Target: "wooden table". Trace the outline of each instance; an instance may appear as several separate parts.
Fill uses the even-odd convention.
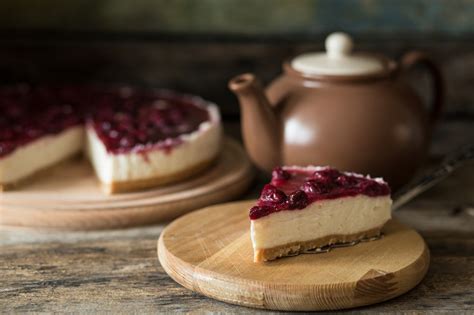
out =
[[[72,232],[2,229],[0,233],[0,311],[8,313],[27,312],[127,312],[147,313],[160,311],[199,312],[262,312],[212,300],[185,289],[169,278],[158,263],[156,253],[156,242],[165,224],[153,226],[111,231]],[[391,301],[360,309],[364,312],[397,312],[442,311],[456,313],[474,311],[474,164],[459,170],[451,177],[417,198],[395,213],[396,217],[420,231],[429,245],[432,257],[431,266],[425,279],[418,287],[404,295]],[[438,129],[431,157],[436,158],[466,141],[471,141],[474,134],[474,123],[470,121],[453,121],[444,123]],[[260,177],[252,189],[244,198],[255,197],[264,178]],[[226,130],[235,133],[236,128],[231,126]]]

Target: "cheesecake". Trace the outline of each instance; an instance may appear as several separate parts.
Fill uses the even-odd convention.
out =
[[[105,192],[112,193],[141,189],[173,182],[192,176],[208,167],[216,158],[219,152],[221,137],[221,128],[219,112],[216,105],[209,103],[198,97],[180,95],[167,91],[135,91],[129,88],[123,88],[118,95],[104,95],[103,105],[86,121],[86,146],[88,155]]]
[[[185,179],[205,170],[218,156],[222,132],[219,112],[217,106],[196,96],[178,94],[170,91],[146,89],[136,89],[128,87],[99,89],[94,87],[29,87],[25,85],[0,88],[0,174],[0,187],[4,190],[69,157],[85,151],[105,192],[112,193],[144,189]]]
[[[63,95],[56,90],[39,88],[40,89],[32,89],[24,85],[10,87],[4,87],[0,91],[0,190],[9,189],[26,178],[63,160],[80,152],[83,148],[84,136],[82,122],[82,116],[67,99],[67,95]]]
[[[272,173],[271,182],[263,187],[261,194],[255,206],[250,209],[249,214],[251,225],[251,237],[254,255],[254,262],[270,261],[282,257],[314,252],[336,245],[355,243],[362,240],[378,239],[385,224],[391,217],[391,206],[390,189],[387,183],[380,178],[373,178],[354,173],[340,172],[334,168],[311,166],[306,167],[288,166],[275,168]]]

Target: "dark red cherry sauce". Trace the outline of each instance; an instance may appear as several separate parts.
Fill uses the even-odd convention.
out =
[[[70,127],[78,125],[82,123],[82,114],[78,112],[78,105],[84,103],[82,99],[86,95],[76,87],[30,87],[26,85],[20,85],[16,86],[6,87],[0,89],[0,159],[13,152],[18,147],[48,134],[56,134]]]
[[[168,151],[181,142],[180,135],[196,131],[202,123],[210,119],[208,112],[204,106],[198,106],[196,102],[204,102],[194,97],[178,95],[170,92],[146,90],[136,90],[129,88],[125,88],[117,92],[103,93],[96,101],[97,105],[93,115],[89,122],[95,130],[97,135],[101,139],[109,153],[116,154],[125,153],[130,151],[144,153],[152,149],[161,148]]]
[[[327,199],[334,199],[344,197],[360,195],[360,194],[372,197],[390,195],[390,188],[386,183],[377,181],[366,177],[342,173],[337,170],[328,167],[317,170],[284,168],[278,167],[273,170],[270,184],[265,185],[258,200],[257,205],[251,208],[249,216],[252,221],[268,215],[272,213],[284,210],[295,210],[302,209],[315,201]]]

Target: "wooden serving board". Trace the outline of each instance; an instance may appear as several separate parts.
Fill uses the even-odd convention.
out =
[[[211,204],[226,201],[237,196],[247,189],[253,178],[253,169],[243,149],[233,140],[226,138],[221,155],[215,163],[208,170],[186,181],[145,191],[112,195],[103,194],[90,164],[83,158],[72,159],[53,168],[45,174],[38,176],[16,190],[0,193],[0,224],[11,226],[57,228],[68,229],[92,229],[115,228],[149,224],[174,218],[187,212]]]
[[[429,251],[422,237],[415,231],[393,220],[388,223],[384,231],[384,237],[375,241],[361,243],[355,246],[334,249],[328,253],[316,254],[308,254],[276,260],[272,262],[258,264],[253,262],[253,254],[249,231],[248,209],[254,201],[246,201],[212,206],[186,215],[171,223],[162,233],[158,242],[158,257],[165,271],[176,281],[187,288],[219,300],[235,304],[259,308],[279,310],[325,310],[349,308],[381,302],[403,294],[417,285],[426,274],[429,264]]]

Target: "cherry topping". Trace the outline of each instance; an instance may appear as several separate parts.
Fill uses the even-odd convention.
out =
[[[359,187],[361,191],[365,194],[369,196],[376,196],[380,195],[389,194],[390,190],[388,186],[386,185],[381,185],[378,183],[374,181],[365,181],[360,183]]]
[[[154,148],[163,148],[168,152],[172,147],[182,143],[178,136],[197,130],[202,122],[209,120],[209,116],[206,109],[196,105],[194,100],[171,94],[148,91],[128,89],[122,93],[111,91],[102,97],[100,103],[100,107],[93,115],[91,120],[98,136],[105,145],[108,152],[118,154],[132,150],[136,152],[145,152]]]
[[[357,178],[352,176],[342,175],[341,175],[336,178],[336,182],[339,186],[346,187],[353,186],[357,184],[358,182]]]
[[[14,134],[13,130],[9,129],[2,129],[4,130],[0,130],[0,139],[5,140],[9,140],[13,139],[14,135]]]
[[[278,189],[274,186],[270,184],[266,184],[268,185],[265,185],[262,191],[260,198],[263,202],[277,204],[281,204],[285,202],[287,198],[285,193]]]
[[[134,146],[135,145],[135,141],[133,137],[130,135],[126,135],[122,137],[119,142],[120,147],[125,148],[130,148]]]
[[[24,85],[13,86],[0,88],[0,158],[12,152],[18,147],[47,134],[56,134],[68,128],[82,123],[82,118],[88,103],[88,94],[81,87],[71,87],[35,86],[31,87]],[[78,107],[78,103],[84,104]]]
[[[347,173],[342,173],[334,169],[328,168],[320,169],[316,171],[307,170],[299,168],[287,168],[284,170],[277,168],[273,171],[271,184],[265,185],[256,207],[253,207],[250,214],[252,220],[283,210],[295,210],[305,208],[308,204],[320,200],[331,199],[354,196],[362,194],[373,197],[386,195],[390,194],[390,188],[386,183],[360,176]]]
[[[315,180],[309,180],[305,182],[302,187],[302,190],[308,194],[323,194],[328,192],[329,191],[329,187],[326,185],[322,184],[322,183]]]
[[[266,206],[255,206],[251,208],[250,211],[249,215],[250,219],[257,219],[263,216],[265,216],[273,212],[274,212],[272,207]]]
[[[131,151],[141,152],[156,148],[162,148],[168,151],[174,146],[182,143],[178,136],[197,130],[202,122],[209,120],[208,111],[193,98],[165,92],[127,88],[106,88],[98,89],[91,86],[34,86],[21,85],[0,88],[0,158],[10,153],[20,146],[47,134],[55,134],[61,132],[67,128],[83,123],[85,116],[89,119],[98,136],[105,145],[108,152],[116,154]]]
[[[341,173],[337,170],[329,168],[327,169],[326,169],[314,172],[313,177],[316,180],[323,182],[331,182],[338,177]]]
[[[15,143],[8,141],[0,141],[0,157],[4,155],[6,155],[14,151],[15,147]]]
[[[301,190],[297,190],[289,195],[288,198],[289,209],[302,209],[306,207],[308,203],[308,198],[305,192]]]

